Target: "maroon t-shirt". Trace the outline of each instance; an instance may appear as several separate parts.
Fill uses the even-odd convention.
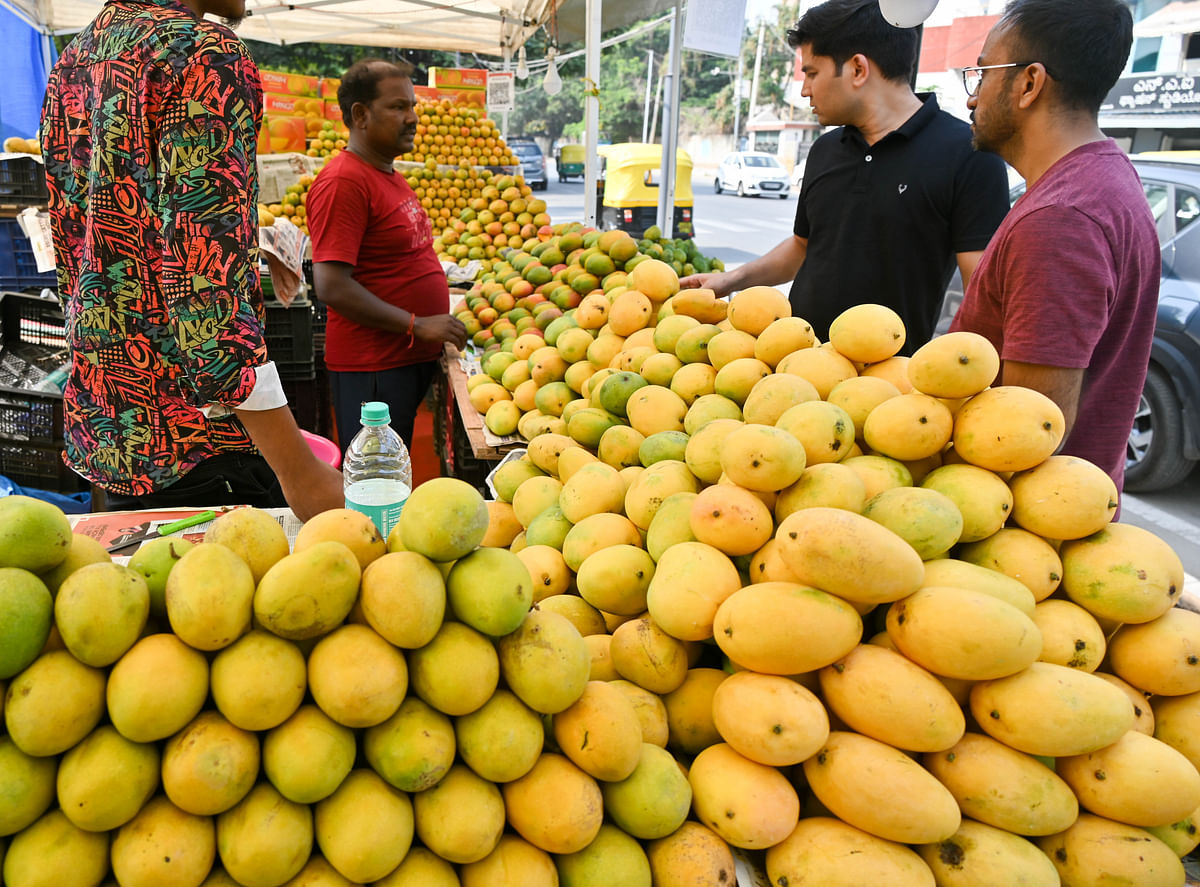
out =
[[[449,291],[445,274],[434,251],[430,220],[403,175],[378,169],[347,150],[328,161],[311,186],[306,205],[314,262],[340,262],[352,265],[354,279],[378,298],[421,317],[448,313]],[[326,320],[325,365],[332,371],[379,371],[437,359],[442,350],[440,344],[411,341],[403,334],[364,327],[330,310]]]
[[[1057,161],[1013,207],[982,256],[951,329],[979,332],[995,345],[1003,360],[1086,370],[1076,421],[1061,451],[1090,460],[1108,472],[1120,490],[1123,485],[1126,444],[1146,374],[1157,308],[1161,260],[1155,225],[1139,179],[1127,157],[1111,139],[1084,145]]]

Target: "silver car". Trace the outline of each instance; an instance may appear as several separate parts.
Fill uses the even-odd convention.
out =
[[[726,190],[736,191],[739,196],[760,196],[776,195],[783,199],[789,197],[791,189],[788,172],[774,155],[761,152],[736,152],[726,156],[719,167],[714,180],[714,191],[719,194]]]

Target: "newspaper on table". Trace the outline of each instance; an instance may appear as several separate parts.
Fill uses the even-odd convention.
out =
[[[319,160],[300,153],[289,153],[285,154],[261,154],[257,156],[257,167],[259,190],[259,202],[266,204],[280,203],[288,187],[297,184],[301,175],[315,174],[320,165]]]
[[[130,540],[130,547],[114,555],[114,561],[124,562],[138,550],[135,541],[165,525],[211,509],[219,515],[242,505],[222,508],[193,507],[131,511],[98,512],[68,516],[74,532],[91,538],[108,548]],[[291,548],[303,523],[288,508],[261,509],[273,517],[283,529]],[[167,537],[197,543],[202,542],[206,531],[213,524],[212,520],[186,528]]]
[[[459,352],[458,360],[464,374],[468,378],[482,373],[480,358],[473,346],[468,346],[468,350],[464,352]],[[508,446],[514,444],[525,444],[525,439],[519,434],[501,436],[494,434],[485,424],[482,428],[484,440],[489,446],[494,447]]]
[[[482,267],[482,263],[478,260],[471,260],[462,267],[452,260],[442,260],[441,264],[447,278],[448,283],[452,286],[465,283],[473,283]]]
[[[276,299],[286,307],[301,293],[303,263],[310,238],[285,217],[277,219],[271,227],[259,228],[259,248],[267,262]]]

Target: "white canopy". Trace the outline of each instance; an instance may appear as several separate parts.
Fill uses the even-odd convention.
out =
[[[1196,0],[1175,0],[1135,24],[1133,29],[1134,37],[1156,37],[1174,34],[1186,34],[1200,31],[1200,2]]]
[[[247,16],[237,30],[240,37],[280,45],[313,42],[470,52],[500,56],[524,43],[550,16],[552,7],[563,0],[246,0]],[[47,33],[73,33],[88,24],[101,9],[103,0],[0,0],[1,4]]]

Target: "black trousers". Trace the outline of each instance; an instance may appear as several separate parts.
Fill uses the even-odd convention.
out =
[[[426,362],[375,372],[329,372],[333,407],[337,426],[338,444],[344,454],[361,425],[361,406],[363,402],[378,401],[389,404],[390,425],[402,438],[407,448],[411,450],[415,418],[419,407],[427,393],[438,367],[437,362]]]
[[[173,484],[160,491],[140,496],[127,496],[105,491],[105,511],[134,510],[196,506],[206,507],[245,504],[260,508],[281,508],[287,504],[276,476],[263,457],[255,453],[225,453],[213,457],[199,464]]]

